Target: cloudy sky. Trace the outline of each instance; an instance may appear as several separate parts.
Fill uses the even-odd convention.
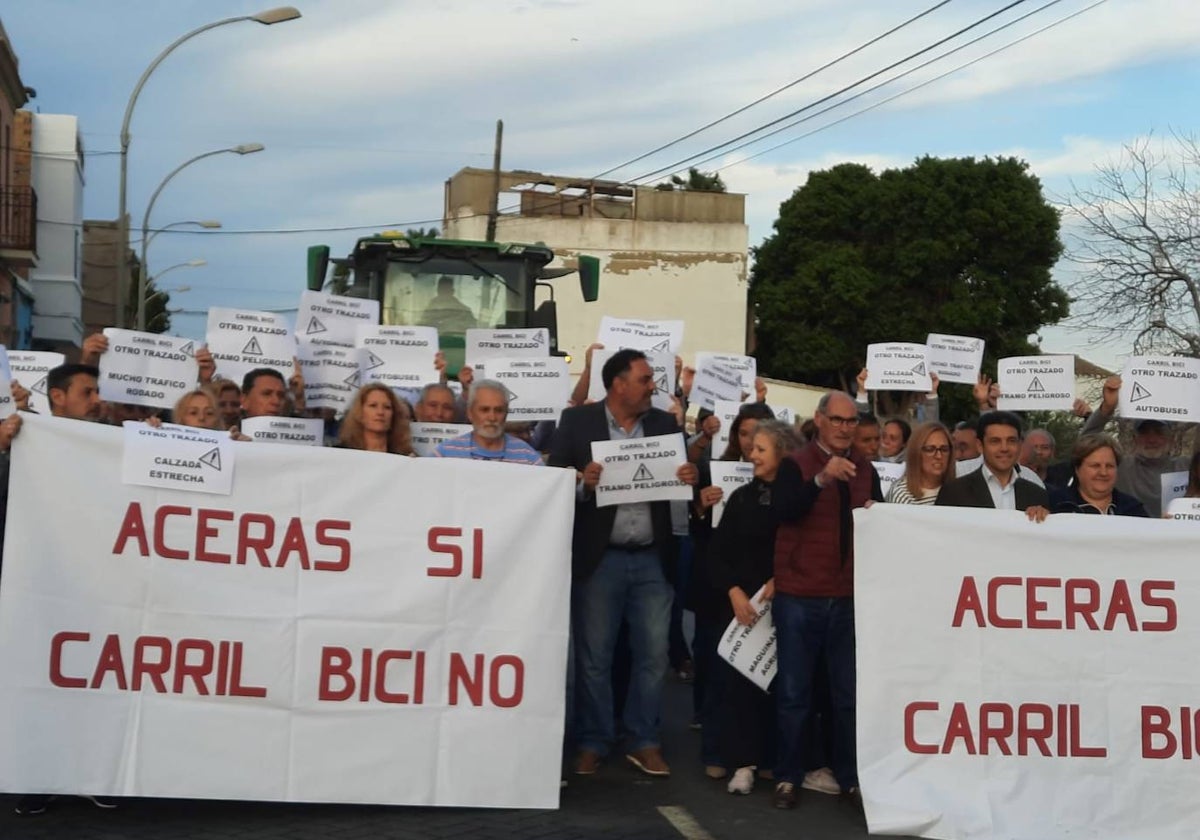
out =
[[[192,287],[171,302],[193,312],[215,305],[277,309],[295,306],[304,282],[305,246],[322,242],[345,254],[359,234],[439,219],[444,180],[462,166],[489,166],[495,119],[505,119],[504,167],[594,177],[747,104],[935,5],[933,0],[406,0],[299,0],[302,19],[270,27],[244,22],[210,31],[185,44],[159,67],[139,98],[132,125],[129,208],[137,224],[157,183],[176,165],[199,153],[249,142],[266,144],[263,154],[207,158],[179,175],[157,201],[151,227],[188,219],[220,219],[222,232],[163,233],[149,250],[151,272],[198,257],[208,265],[174,271],[161,285]],[[855,94],[1011,22],[1010,26],[858,99],[739,151],[723,151],[701,168],[720,170],[731,191],[746,193],[751,245],[769,235],[778,207],[811,170],[851,160],[878,167],[903,166],[919,155],[1019,155],[1028,160],[1052,199],[1091,182],[1095,168],[1144,135],[1196,129],[1195,91],[1200,88],[1200,4],[1192,0],[954,0],[873,46],[705,133],[613,173],[634,180],[801,108],[1011,5],[1012,9],[854,90]],[[262,11],[271,0],[23,0],[0,11],[18,58],[23,81],[38,92],[28,107],[79,116],[86,151],[85,217],[114,218],[117,204],[118,133],[126,101],[139,75],[160,50],[185,31],[222,18]],[[1090,345],[1087,327],[1043,330],[1044,347],[1114,364],[1127,347]],[[911,92],[904,92],[1076,13],[1069,20]],[[203,314],[176,314],[174,332],[200,338]]]

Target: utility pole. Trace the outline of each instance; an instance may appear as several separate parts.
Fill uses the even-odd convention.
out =
[[[493,168],[493,181],[489,204],[486,237],[486,241],[495,242],[497,224],[500,183],[503,128],[503,120],[497,120],[496,129]]]

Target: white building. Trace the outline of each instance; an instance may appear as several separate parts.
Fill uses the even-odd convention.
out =
[[[32,114],[33,185],[38,197],[37,241],[38,261],[29,275],[35,298],[33,317],[33,335],[35,346],[64,351],[68,346],[81,347],[83,335],[81,278],[84,169],[84,156],[77,118],[69,115]]]

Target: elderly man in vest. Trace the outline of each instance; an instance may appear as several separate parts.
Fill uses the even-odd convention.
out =
[[[833,774],[842,792],[853,792],[858,788],[855,751],[855,642],[853,596],[853,510],[882,499],[879,478],[873,467],[852,447],[859,416],[853,398],[839,391],[823,395],[814,418],[817,434],[811,442],[781,465],[773,491],[772,509],[779,523],[776,537],[773,616],[777,632],[778,676],[775,686],[779,725],[774,803],[779,808],[794,808],[797,788],[806,773],[805,738],[811,719],[816,669],[823,665],[828,669],[833,715]]]

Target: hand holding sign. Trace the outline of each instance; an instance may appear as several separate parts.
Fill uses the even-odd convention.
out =
[[[1120,385],[1119,402],[1122,417],[1129,419],[1151,419],[1163,421],[1190,422],[1200,421],[1200,359],[1177,357],[1131,357],[1126,363]]]

